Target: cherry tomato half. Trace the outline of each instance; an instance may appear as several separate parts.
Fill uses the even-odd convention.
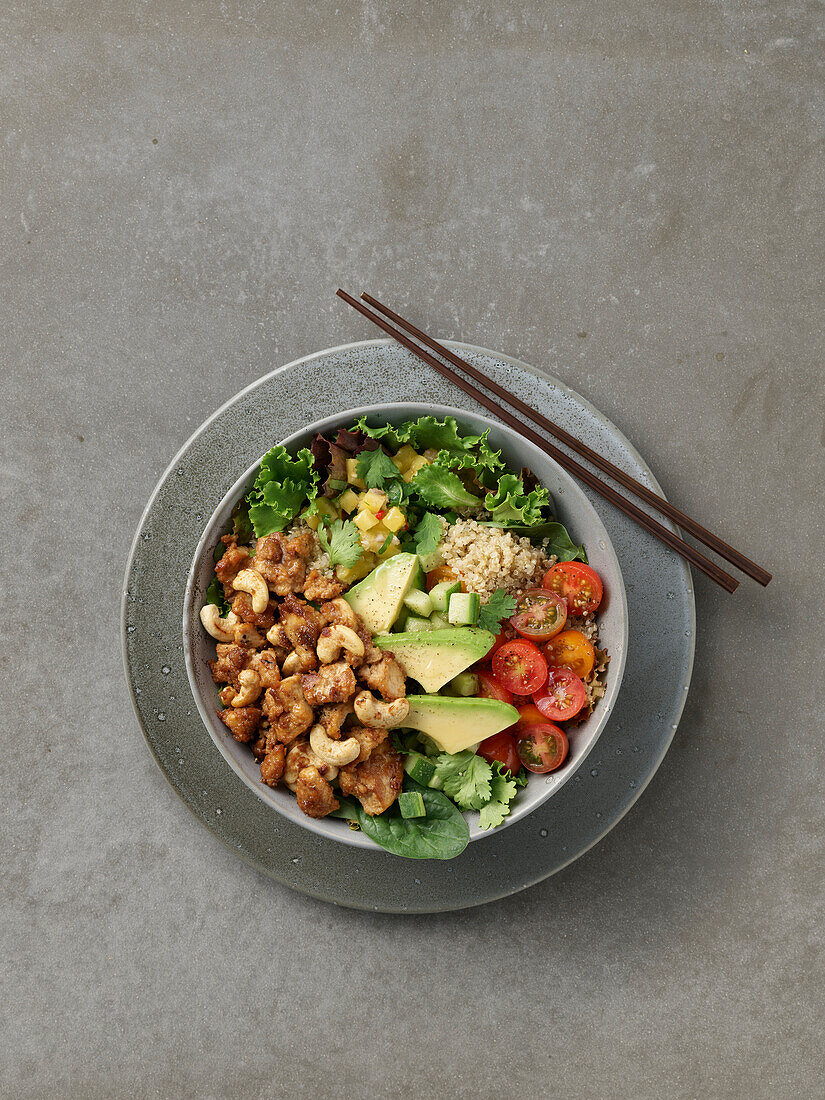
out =
[[[567,668],[552,668],[549,672],[547,685],[533,696],[535,704],[544,716],[554,722],[567,720],[575,716],[585,703],[586,693],[583,681]]]
[[[438,567],[426,574],[426,581],[427,591],[429,591],[437,584],[443,581],[454,581],[459,580],[458,575],[449,567],[444,565]],[[463,581],[462,583],[462,591],[464,590]]]
[[[515,776],[520,771],[521,761],[518,754],[515,737],[507,731],[503,731],[482,741],[476,752],[491,763],[498,761]]]
[[[543,587],[558,593],[566,600],[569,615],[584,615],[594,612],[601,602],[603,595],[603,584],[598,574],[588,565],[578,562],[559,562],[552,566],[543,579]]]
[[[595,650],[590,641],[579,630],[569,629],[558,634],[543,648],[550,667],[563,667],[569,669],[582,679],[586,678],[593,669],[595,661]]]
[[[548,672],[546,659],[537,646],[528,641],[519,639],[507,643],[500,648],[493,658],[492,669],[495,679],[507,690],[516,695],[529,695],[541,688],[546,681]]]
[[[494,677],[489,669],[478,669],[476,673],[479,680],[479,684],[478,697],[498,700],[510,704],[513,702],[513,698],[512,693],[504,688]]]
[[[562,630],[567,618],[567,604],[563,597],[557,593],[542,589],[530,589],[523,594],[518,603],[516,614],[509,619],[514,629],[524,637],[537,641],[549,640]]]
[[[517,707],[519,716],[517,721],[510,727],[507,728],[506,732],[510,733],[517,739],[524,736],[528,727],[536,723],[543,723],[547,721],[545,717],[533,703],[526,703]]]
[[[517,750],[521,762],[529,771],[540,774],[552,771],[560,767],[566,758],[569,750],[568,740],[563,730],[552,723],[547,721],[541,724],[537,723],[529,726],[524,736],[518,741]]]

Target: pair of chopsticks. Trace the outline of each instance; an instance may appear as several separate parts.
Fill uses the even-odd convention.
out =
[[[730,593],[738,587],[739,581],[570,456],[540,435],[512,413],[436,358],[427,348],[458,368],[544,430],[611,477],[628,491],[671,520],[738,569],[763,586],[770,582],[772,575],[561,427],[507,391],[492,379],[367,293],[361,296],[377,313],[339,288],[338,296],[476,401],[537,446],[567,470]],[[384,318],[389,318],[399,329]]]

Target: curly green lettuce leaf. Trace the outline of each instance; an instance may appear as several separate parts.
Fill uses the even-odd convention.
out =
[[[360,558],[363,552],[360,542],[360,533],[353,521],[337,519],[330,527],[328,532],[323,524],[319,526],[317,533],[318,539],[322,547],[328,554],[332,565],[339,564],[346,568],[352,567]]]
[[[477,506],[481,501],[467,490],[458,475],[436,463],[432,463],[421,468],[409,484],[410,490],[419,496],[423,501],[431,506],[448,509]]]
[[[542,487],[526,492],[524,485],[520,478],[512,474],[505,474],[500,477],[497,488],[485,496],[484,505],[495,523],[507,526],[516,524],[529,526],[541,522],[545,518],[544,511],[549,505],[549,491]]]
[[[499,632],[501,620],[508,618],[516,612],[516,600],[502,588],[498,588],[491,595],[487,601],[481,605],[478,624],[480,628],[495,634]]]
[[[276,445],[264,457],[253,487],[247,498],[249,506],[248,515],[256,536],[260,537],[283,530],[292,523],[306,501],[314,499],[317,494],[318,477],[311,452],[305,447],[293,458],[283,446]]]
[[[368,488],[384,488],[386,481],[401,480],[401,474],[398,468],[384,451],[379,448],[375,450],[365,450],[360,453],[357,462],[357,476],[364,481]]]
[[[419,556],[425,557],[435,552],[443,537],[444,529],[440,517],[433,513],[428,511],[422,517],[415,528],[413,536],[415,551]]]
[[[437,461],[442,462],[442,452],[462,466],[480,466],[492,469],[500,468],[504,465],[499,452],[493,450],[487,442],[488,431],[478,434],[469,433],[462,436],[457,420],[449,416],[442,420],[432,416],[424,416],[414,421],[409,421],[397,426],[386,424],[376,427],[369,426],[365,415],[359,419],[357,426],[366,436],[380,441],[395,452],[406,443],[420,451],[430,449],[440,452]]]

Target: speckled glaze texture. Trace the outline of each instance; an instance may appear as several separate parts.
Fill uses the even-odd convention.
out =
[[[134,702],[149,745],[172,786],[204,824],[245,859],[283,883],[314,896],[353,907],[396,912],[431,912],[477,905],[520,890],[552,874],[590,848],[625,814],[656,770],[677,728],[689,684],[694,644],[694,604],[689,572],[682,562],[595,495],[590,497],[610,534],[626,585],[630,634],[623,688],[594,753],[561,790],[526,818],[448,862],[402,860],[378,851],[344,848],[278,815],[229,769],[204,728],[187,680],[180,626],[186,580],[203,528],[235,480],[273,444],[317,418],[317,408],[350,408],[372,403],[377,392],[386,400],[449,404],[480,415],[479,407],[425,369],[407,351],[388,341],[372,341],[319,353],[273,372],[238,395],[206,422],[172,462],[152,498],[137,533],[126,580],[123,607],[124,654]],[[616,428],[575,393],[517,361],[455,343],[473,362],[524,400],[541,407],[630,473],[656,487],[649,470]]]

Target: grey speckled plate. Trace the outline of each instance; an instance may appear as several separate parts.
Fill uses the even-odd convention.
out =
[[[321,352],[278,369],[240,393],[201,426],[171,463],[151,498],[136,535],[127,571],[123,601],[123,645],[127,676],[139,721],[157,762],[183,801],[216,836],[258,869],[295,889],[345,906],[392,912],[434,912],[478,905],[519,891],[553,874],[590,848],[626,813],[655,772],[673,738],[688,690],[693,658],[695,617],[691,578],[684,562],[587,489],[608,530],[622,569],[628,598],[630,635],[623,686],[614,709],[593,753],[566,786],[529,816],[447,862],[402,860],[381,852],[338,846],[274,813],[227,766],[202,723],[186,677],[180,623],[187,574],[206,521],[237,477],[274,443],[327,412],[373,403],[376,398],[450,404],[478,413],[482,409],[392,341],[370,341]],[[658,490],[650,470],[622,434],[579,395],[521,362],[457,342],[452,346],[524,400],[546,411],[635,477]]]

